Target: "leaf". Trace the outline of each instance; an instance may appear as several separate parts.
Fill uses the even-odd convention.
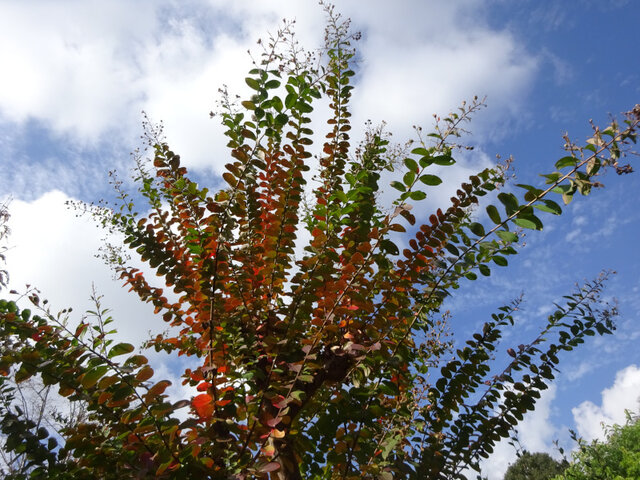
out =
[[[249,77],[246,77],[245,80],[246,84],[251,88],[255,90],[260,90],[261,87],[259,82],[253,78]]]
[[[213,404],[213,398],[208,394],[204,393],[194,397],[191,403],[198,416],[202,419],[206,419],[210,418],[213,414],[214,407]]]
[[[81,384],[86,388],[90,388],[94,386],[98,381],[109,369],[109,367],[105,365],[95,367],[87,372],[82,376]]]
[[[508,266],[508,262],[506,258],[501,256],[493,256],[492,259],[494,262],[495,263],[500,266]]]
[[[454,164],[457,162],[449,155],[441,155],[432,158],[432,162],[437,165],[444,166],[449,166]]]
[[[516,242],[518,241],[518,237],[515,233],[503,230],[498,230],[500,231],[496,231],[496,235],[502,239],[504,241],[509,243]]]
[[[527,218],[522,218],[520,217],[513,220],[514,224],[515,224],[523,228],[532,229],[534,230],[539,229],[535,222]]]
[[[407,187],[411,187],[413,184],[415,180],[416,175],[415,172],[410,170],[411,171],[406,172],[404,176],[403,177],[403,182]]]
[[[425,199],[427,196],[425,192],[421,191],[412,191],[409,196],[412,200],[416,201],[420,201]]]
[[[551,200],[543,200],[543,204],[538,203],[533,205],[535,208],[545,212],[554,214],[555,215],[561,215],[562,211],[561,207],[555,202]]]
[[[272,107],[278,112],[281,112],[284,106],[282,101],[279,96],[274,96],[271,100]]]
[[[408,169],[408,170],[413,172],[416,173],[420,170],[416,161],[410,158],[405,158],[403,162]]]
[[[576,160],[574,157],[570,156],[566,156],[558,160],[555,164],[555,168],[559,170],[566,167],[575,167],[576,165]]]
[[[267,82],[266,81],[265,88],[268,89],[272,89],[276,88],[280,86],[280,81],[274,79]]]
[[[497,195],[500,202],[504,204],[508,216],[517,211],[519,205],[517,199],[514,194],[508,193],[503,192]]]
[[[287,124],[289,118],[288,115],[284,114],[285,113],[281,113],[277,115],[274,120],[277,126],[283,126]]]
[[[417,147],[419,148],[415,148],[410,152],[413,154],[423,156],[428,156],[429,154],[429,153],[426,149],[422,147]]]
[[[391,241],[387,239],[384,239],[380,241],[380,249],[392,255],[397,255],[399,254],[399,250],[397,246]]]
[[[152,396],[157,396],[163,394],[166,389],[171,385],[171,382],[167,380],[161,380],[154,385],[148,390],[147,395]]]
[[[426,185],[431,186],[436,186],[441,184],[442,182],[441,178],[435,175],[426,174],[421,176],[420,175],[419,180]]]
[[[404,184],[398,181],[392,181],[390,184],[390,186],[400,191],[401,192],[405,192],[406,190],[406,188]]]
[[[476,235],[480,237],[484,236],[485,235],[485,231],[483,226],[480,223],[474,222],[469,225],[469,229]]]
[[[297,95],[293,93],[291,93],[286,96],[285,101],[285,107],[288,109],[292,109],[295,105],[297,101]]]
[[[109,350],[108,357],[111,358],[120,355],[131,353],[136,348],[132,345],[127,343],[120,343],[117,344]]]
[[[149,379],[153,376],[154,372],[154,371],[150,366],[146,365],[137,373],[136,377],[135,377],[137,381],[143,382]]]
[[[490,205],[485,208],[490,219],[496,224],[500,224],[501,222],[500,216],[497,208],[493,205]]]

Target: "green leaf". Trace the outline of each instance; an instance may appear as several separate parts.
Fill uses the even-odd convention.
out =
[[[493,262],[500,266],[507,266],[508,264],[508,262],[506,258],[501,256],[496,256],[498,255],[492,257]]]
[[[498,199],[505,207],[507,214],[510,215],[517,211],[519,205],[517,199],[514,194],[508,193],[503,193],[498,194]]]
[[[424,200],[427,196],[425,192],[419,191],[414,191],[410,193],[410,198],[415,201],[419,201]]]
[[[410,170],[411,171],[406,172],[404,176],[403,177],[403,183],[408,187],[410,187],[414,183],[416,175],[415,172]]]
[[[308,103],[304,101],[300,100],[298,100],[295,105],[295,107],[299,112],[306,113],[310,113],[313,111],[313,107]]]
[[[411,153],[416,155],[427,156],[429,155],[429,153],[426,148],[421,147],[419,147],[412,150]]]
[[[265,88],[268,89],[272,89],[276,88],[280,86],[280,81],[274,79],[267,82],[266,81]]]
[[[428,156],[424,156],[419,159],[419,163],[422,168],[426,168],[427,167],[433,163],[432,158]]]
[[[442,181],[439,177],[435,175],[426,174],[419,177],[419,180],[426,185],[432,186],[436,186],[442,183]]]
[[[289,116],[283,113],[281,113],[277,115],[274,120],[277,126],[284,126],[288,121]]]
[[[485,235],[485,231],[483,226],[480,223],[474,222],[469,225],[469,229],[476,235],[480,237],[484,236]]]
[[[281,99],[278,97],[276,96],[272,98],[271,102],[272,106],[277,112],[281,112],[283,108],[283,103]]]
[[[497,208],[493,205],[489,205],[486,209],[488,215],[491,220],[496,224],[500,224],[501,222],[500,216]]]
[[[437,165],[444,166],[449,166],[454,164],[457,162],[449,155],[439,155],[441,156],[434,157],[432,158],[432,162]]]
[[[292,93],[291,93],[286,96],[285,101],[285,108],[290,109],[294,107],[298,98],[296,94]]]
[[[485,276],[490,276],[490,269],[487,265],[483,264],[480,264],[478,267],[481,274]]]
[[[459,250],[451,243],[447,243],[446,245],[445,243],[445,248],[453,255],[458,256],[460,255]]]
[[[112,358],[119,355],[131,353],[135,348],[134,346],[128,343],[119,343],[110,349],[107,357]]]
[[[404,184],[398,181],[392,181],[390,184],[390,186],[402,192],[406,192],[406,188]]]
[[[384,239],[380,241],[380,249],[392,255],[397,255],[399,254],[399,250],[397,246],[391,241],[387,239]]]
[[[518,241],[518,237],[515,233],[503,230],[496,231],[496,235],[502,239],[503,241],[511,243],[513,242],[517,242]]]
[[[405,166],[411,171],[413,172],[417,172],[420,170],[416,161],[410,158],[405,158],[404,161]]]
[[[255,90],[260,90],[261,87],[259,82],[253,78],[249,77],[248,76],[245,80],[246,84],[251,88]]]
[[[576,165],[576,160],[574,157],[570,156],[566,156],[558,160],[555,164],[555,168],[559,170],[560,169],[567,167],[575,167]]]
[[[514,220],[514,224],[515,224],[523,228],[531,229],[536,230],[536,229],[540,229],[536,223],[530,219],[525,217],[519,217],[515,219]]]
[[[538,209],[545,212],[551,213],[555,215],[560,215],[562,212],[561,207],[555,202],[551,200],[543,200],[543,204],[533,204],[534,208]]]

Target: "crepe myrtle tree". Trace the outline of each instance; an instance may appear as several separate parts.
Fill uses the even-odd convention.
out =
[[[109,248],[105,254],[129,289],[155,308],[155,314],[170,327],[169,333],[154,335],[145,347],[191,358],[193,366],[182,373],[182,383],[194,387],[194,396],[171,403],[166,390],[170,382],[156,376],[146,357],[129,344],[115,342],[108,312],[101,308],[72,328],[69,313],[53,314],[35,290],[28,293],[33,309],[22,309],[13,301],[0,301],[1,372],[4,380],[20,381],[36,375],[67,398],[87,404],[87,420],[67,427],[57,438],[45,430],[4,421],[2,431],[11,438],[28,434],[33,441],[4,443],[29,458],[32,474],[53,478],[184,478],[239,479],[465,478],[520,421],[554,377],[559,353],[572,350],[591,335],[612,333],[614,310],[598,300],[605,275],[576,289],[546,320],[530,342],[506,349],[504,368],[495,367],[504,359],[496,349],[505,329],[513,328],[517,302],[499,308],[471,338],[454,351],[441,310],[442,301],[462,283],[488,276],[516,253],[520,229],[542,230],[542,215],[561,215],[561,204],[591,192],[604,170],[630,171],[619,163],[636,137],[640,105],[627,114],[623,121],[595,131],[584,145],[567,142],[567,152],[538,185],[517,185],[514,194],[501,190],[482,224],[471,216],[481,197],[504,187],[506,166],[485,169],[462,183],[451,200],[425,217],[411,213],[441,181],[433,168],[454,165],[462,128],[482,104],[476,99],[438,122],[429,135],[419,130],[412,145],[393,149],[381,129],[370,128],[356,148],[352,147],[350,117],[354,52],[349,25],[330,9],[324,49],[316,56],[303,54],[291,35],[290,23],[263,45],[264,51],[245,80],[254,95],[237,104],[224,92],[220,114],[230,148],[223,188],[212,192],[191,180],[180,160],[153,126],[146,128],[151,154],[136,156],[135,181],[146,204],[138,214],[132,196],[116,181],[119,206],[88,208],[103,225],[122,235],[125,251]],[[385,171],[398,173],[391,186],[398,194],[391,205],[381,205],[377,194]],[[317,126],[310,115],[322,100],[331,108],[326,123]],[[127,263],[126,250],[146,262],[152,278]],[[326,133],[318,150],[312,138],[318,130]],[[394,240],[401,236],[407,247],[401,251]],[[317,165],[317,174],[310,180],[310,165]]]

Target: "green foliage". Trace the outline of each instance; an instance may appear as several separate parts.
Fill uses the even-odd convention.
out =
[[[571,144],[564,158],[539,186],[519,185],[515,192],[498,192],[498,204],[487,207],[491,225],[470,220],[484,195],[504,188],[506,166],[485,169],[463,183],[448,203],[427,216],[411,212],[440,181],[431,166],[454,166],[462,127],[483,104],[476,99],[447,116],[425,137],[419,129],[412,148],[392,148],[382,129],[369,129],[359,147],[352,149],[349,105],[355,52],[348,26],[330,8],[323,62],[301,55],[287,26],[265,45],[264,54],[245,79],[253,95],[236,106],[223,91],[221,118],[231,150],[222,188],[213,194],[190,179],[179,157],[151,126],[147,134],[152,159],[138,158],[134,179],[147,205],[139,215],[129,194],[116,182],[120,208],[92,210],[102,225],[123,235],[125,247],[156,273],[151,278],[126,263],[127,256],[112,248],[107,256],[125,283],[169,325],[171,333],[154,336],[145,347],[191,357],[195,366],[184,371],[182,383],[196,389],[194,396],[171,404],[165,392],[170,382],[156,379],[147,359],[125,343],[114,344],[111,319],[96,297],[92,316],[71,329],[67,315],[53,315],[35,291],[28,294],[36,314],[6,300],[0,301],[1,381],[3,385],[38,375],[61,394],[88,405],[88,420],[64,428],[62,448],[41,452],[45,436],[27,452],[53,478],[115,478],[310,479],[395,478],[460,479],[491,453],[496,442],[508,436],[552,380],[562,352],[574,349],[590,335],[612,333],[615,311],[599,300],[606,274],[576,289],[546,320],[536,336],[501,355],[498,346],[505,330],[514,326],[518,302],[502,307],[456,352],[446,334],[446,317],[440,311],[443,300],[465,281],[491,275],[493,266],[505,267],[519,240],[519,228],[543,229],[542,214],[561,214],[561,207],[549,197],[561,196],[566,205],[574,196],[588,195],[602,170],[620,168],[617,161],[636,137],[640,106],[629,112],[622,127],[614,122],[581,147]],[[310,116],[318,100],[326,100],[331,111],[322,148],[313,152],[314,124]],[[401,170],[390,185],[399,192],[391,206],[378,203],[383,172]],[[317,177],[307,178],[315,155],[319,163]],[[397,234],[404,234],[404,250],[394,242]],[[74,461],[56,459],[60,451]],[[503,367],[491,369],[496,357]]]
[[[560,462],[555,460],[548,453],[532,453],[525,451],[519,457],[515,463],[510,466],[504,476],[504,480],[549,480],[562,473],[566,467],[566,463]]]
[[[555,476],[554,480],[634,480],[640,478],[640,421],[636,418],[629,416],[625,425],[615,425],[609,429],[606,440],[602,442],[596,440],[588,444],[580,440],[578,451],[573,454],[572,462],[562,475]]]

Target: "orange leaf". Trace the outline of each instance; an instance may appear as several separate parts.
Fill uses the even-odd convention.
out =
[[[149,379],[153,376],[154,372],[152,368],[151,367],[147,365],[139,371],[135,378],[139,381],[143,382]]]
[[[213,400],[210,395],[205,393],[196,396],[192,401],[192,405],[198,415],[202,419],[206,419],[210,418],[213,414]]]
[[[161,380],[161,381],[157,383],[152,387],[149,390],[147,394],[149,396],[156,396],[162,394],[166,389],[168,387],[171,385],[171,382],[166,380]]]

